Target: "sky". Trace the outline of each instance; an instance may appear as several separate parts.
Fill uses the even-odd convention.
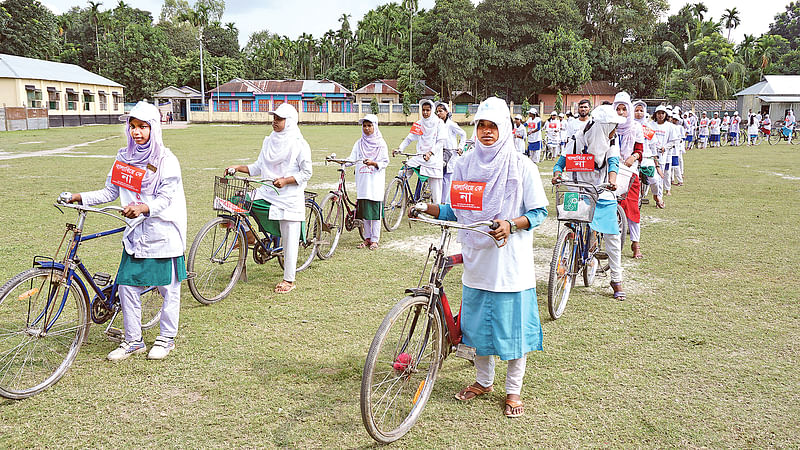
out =
[[[358,21],[370,10],[389,1],[363,0],[302,0],[296,1],[278,0],[226,0],[226,9],[222,22],[234,22],[240,31],[239,39],[241,47],[246,44],[251,33],[266,30],[295,39],[303,33],[309,33],[318,39],[329,29],[338,30],[340,26],[338,19],[342,14],[350,14],[351,27],[355,29]],[[776,14],[783,12],[790,0],[702,0],[709,10],[708,16],[717,19],[721,16],[725,9],[736,7],[740,11],[741,25],[730,33],[733,42],[740,42],[744,34],[751,34],[757,37],[767,31]],[[59,15],[74,6],[86,7],[89,2],[72,0],[43,0],[42,3]],[[138,0],[125,2],[141,9],[150,11],[157,21],[163,0]],[[679,1],[671,0],[669,15],[676,12],[688,1]],[[419,0],[420,8],[429,9],[434,6],[436,0]],[[115,0],[103,0],[102,10],[111,8],[118,2]],[[694,3],[701,0],[692,0],[688,3]]]

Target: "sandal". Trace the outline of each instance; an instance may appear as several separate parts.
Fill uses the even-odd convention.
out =
[[[493,386],[485,387],[482,386],[476,382],[476,383],[470,385],[463,389],[459,392],[455,394],[455,398],[460,401],[468,401],[473,399],[477,397],[494,391]],[[467,398],[467,393],[472,393],[473,395]]]
[[[640,259],[644,258],[643,254],[641,253],[640,246],[638,242],[632,242],[631,245],[631,249],[633,253],[633,258],[636,259]]]
[[[274,287],[274,292],[278,294],[286,294],[290,292],[296,288],[296,284],[294,283],[290,283],[284,280],[277,284],[275,288]]]
[[[622,288],[622,282],[617,282],[611,281],[610,284],[613,290],[614,290],[613,297],[615,299],[621,301],[625,301],[626,297],[625,293]]]
[[[505,402],[504,415],[508,418],[515,418],[520,417],[524,415],[524,403],[520,400],[513,400],[506,398]],[[516,414],[513,413],[513,409],[520,408],[522,411]]]
[[[369,247],[370,250],[375,250],[379,248],[379,246],[377,242],[372,242]]]
[[[357,246],[358,249],[362,249],[367,248],[371,246],[371,242],[369,240],[365,240]]]

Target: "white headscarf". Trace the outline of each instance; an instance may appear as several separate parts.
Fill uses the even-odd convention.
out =
[[[497,125],[499,136],[497,141],[492,146],[486,146],[476,139],[474,151],[467,153],[456,161],[452,177],[453,182],[459,181],[486,182],[482,202],[482,210],[478,211],[457,209],[452,209],[460,223],[473,223],[478,221],[513,218],[518,215],[519,204],[522,200],[522,161],[515,148],[511,133],[511,125],[508,106],[504,100],[492,96],[480,104],[474,118],[476,134],[478,121],[483,120],[491,121]],[[459,239],[464,245],[475,248],[487,248],[493,245],[491,238],[471,231],[459,230]]]
[[[630,95],[623,91],[617,94],[612,105],[616,114],[616,109],[619,104],[624,104],[626,107],[628,115],[625,122],[618,125],[619,140],[620,152],[623,158],[626,158],[632,154],[635,142],[635,134],[633,126],[635,125],[633,106],[631,102]]]
[[[419,102],[420,115],[422,112],[422,106],[427,103],[431,108],[431,115],[427,118],[421,118],[417,123],[422,127],[423,133],[420,137],[418,143],[417,142],[418,153],[423,153],[432,150],[437,140],[440,128],[444,123],[435,113],[436,109],[433,100],[425,99]]]
[[[385,148],[388,153],[388,146],[383,138],[378,126],[378,117],[373,114],[368,114],[358,122],[363,124],[364,120],[373,124],[373,133],[368,136],[362,131],[362,136],[358,142],[362,156],[367,159],[376,160],[381,153],[381,150]]]
[[[158,168],[165,153],[165,147],[162,140],[161,115],[156,106],[144,101],[139,101],[128,115],[120,117],[120,120],[126,120],[127,147],[119,149],[116,159],[127,164],[140,168],[145,168],[149,165],[156,170],[149,169],[145,171],[141,186],[142,193],[153,194],[160,180],[160,172]],[[149,124],[150,128],[150,137],[147,143],[140,145],[136,144],[130,133],[130,122],[133,117]]]
[[[291,105],[287,103],[283,103],[276,110],[269,113],[285,119],[285,125],[283,130],[279,132],[275,131],[265,138],[262,147],[262,152],[267,163],[268,167],[265,173],[261,173],[263,177],[269,179],[276,179],[284,176],[286,168],[291,160],[301,148],[301,144],[304,138],[298,127],[298,114],[295,108]]]

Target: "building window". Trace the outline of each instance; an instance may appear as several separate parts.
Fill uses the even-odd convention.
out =
[[[91,103],[95,102],[94,98],[94,95],[89,91],[88,90],[84,90],[83,95],[83,110],[86,111],[91,111]]]
[[[312,101],[304,101],[304,111],[307,112],[326,112],[326,105],[324,102],[322,105],[318,105],[315,101],[311,100]]]
[[[284,101],[284,100],[279,99],[275,99],[274,101],[273,99],[273,108],[276,109],[278,108],[278,106],[285,102]]]
[[[342,101],[332,101],[331,104],[331,111],[334,112],[339,113],[344,112],[343,110],[343,106],[344,102]]]
[[[27,98],[27,103],[29,107],[34,108],[42,108],[42,91],[39,89],[37,89],[33,86],[29,85],[26,86]]]
[[[105,93],[99,90],[98,95],[99,107],[100,111],[106,111],[108,110],[107,97]]]
[[[253,101],[251,100],[243,100],[242,103],[242,111],[245,112],[252,112],[253,110],[252,105],[253,107]]]
[[[238,100],[221,100],[214,103],[214,111],[219,112],[238,112]]]
[[[78,94],[78,93],[73,90],[69,89],[67,89],[67,110],[77,110]]]
[[[294,107],[297,111],[300,111],[301,105],[301,101],[299,100],[289,100],[288,103]]]
[[[258,111],[265,112],[271,111],[270,110],[270,104],[269,100],[265,99],[259,99],[258,102]]]
[[[48,106],[49,110],[58,110],[60,101],[60,93],[53,87],[48,87]]]

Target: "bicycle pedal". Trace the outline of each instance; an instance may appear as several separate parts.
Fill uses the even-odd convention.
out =
[[[642,204],[649,204],[649,199],[642,199]]]
[[[187,278],[185,279],[192,279],[196,278],[197,274],[196,272],[187,272]]]
[[[461,343],[457,345],[455,354],[457,357],[465,359],[470,361],[474,361],[476,354],[476,348],[468,346]]]
[[[284,251],[283,247],[279,247],[272,249],[270,252],[270,257],[281,256],[283,256]]]
[[[114,327],[109,327],[105,332],[108,339],[113,341],[120,342],[124,339],[124,333],[121,329]]]

